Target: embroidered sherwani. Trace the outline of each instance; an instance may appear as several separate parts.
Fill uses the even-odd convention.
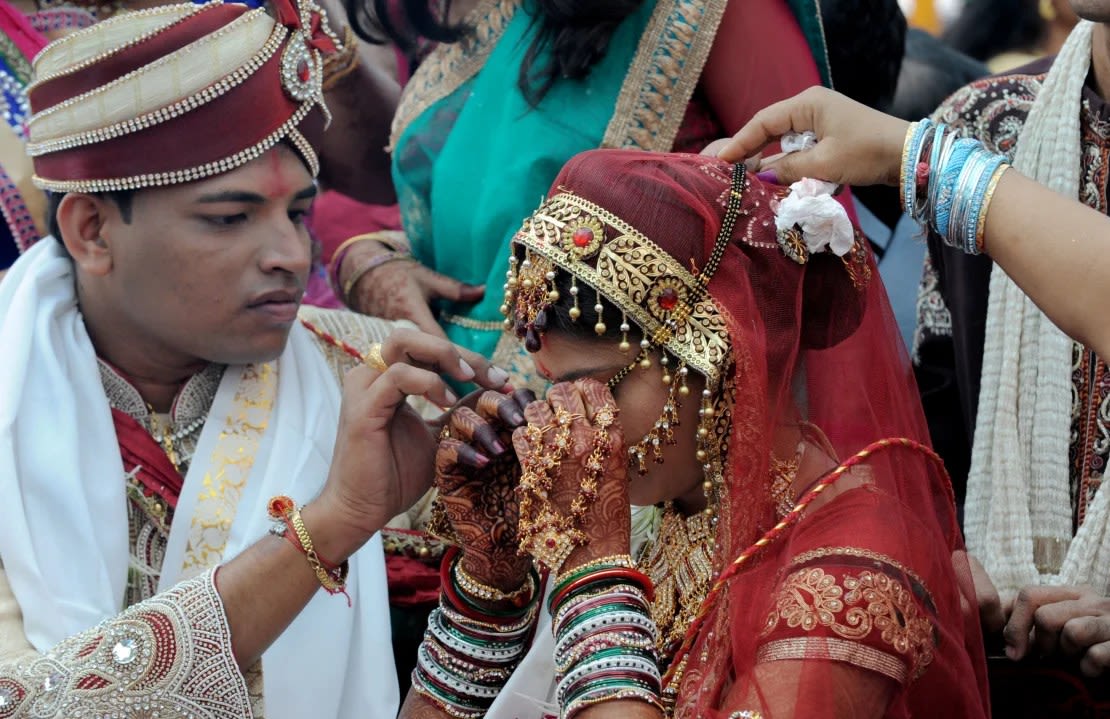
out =
[[[123,464],[129,470],[118,478],[126,490],[129,559],[122,614],[86,632],[66,639],[45,656],[35,651],[24,634],[23,614],[2,568],[0,572],[0,719],[29,716],[100,716],[125,709],[129,716],[187,716],[181,707],[193,706],[201,717],[265,717],[265,657],[241,677],[231,654],[230,635],[214,582],[214,571],[200,562],[203,553],[223,550],[231,520],[219,521],[227,504],[207,506],[202,496],[190,516],[177,516],[174,506],[180,507],[180,483],[195,462],[205,461],[197,453],[206,423],[225,420],[210,415],[225,374],[239,370],[213,363],[184,383],[168,414],[154,414],[132,385],[109,364],[97,359],[100,380],[117,424],[132,422],[150,435],[119,434],[124,456],[137,450],[129,442],[165,450],[179,476],[175,490],[151,479],[142,465]],[[389,333],[393,324],[352,313],[303,308],[300,315],[321,329],[364,351]],[[172,531],[179,524],[197,523],[200,518],[206,543],[191,541],[185,551],[186,579],[168,589],[160,587]],[[357,360],[311,335],[336,383]],[[217,440],[202,494],[212,497],[230,490],[219,479],[235,475],[215,457],[224,446]],[[266,364],[253,373],[245,372],[242,386],[263,388],[273,371]],[[255,428],[259,436],[265,435],[265,419]],[[244,396],[242,406],[249,408],[253,399]],[[229,426],[219,437],[235,435]]]

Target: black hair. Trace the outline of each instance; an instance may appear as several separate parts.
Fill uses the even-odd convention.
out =
[[[973,58],[984,62],[1004,52],[1019,50],[1029,50],[1037,46],[1045,31],[1045,23],[1040,14],[1037,0],[970,0],[958,18],[949,25],[941,38],[953,48]]]
[[[535,108],[557,81],[564,79],[580,80],[586,78],[592,69],[604,57],[616,28],[643,4],[643,0],[529,0],[538,29],[518,73],[518,86],[529,103]],[[447,22],[452,2],[444,0],[441,13],[434,12],[428,0],[405,0],[398,5],[390,0],[344,0],[357,36],[369,42],[392,42],[411,54],[421,40],[443,43],[460,42],[473,28]],[[541,55],[550,50],[550,59],[542,62]]]
[[[58,193],[47,191],[46,224],[49,234],[65,247],[57,217],[58,208],[67,193]],[[135,190],[119,190],[100,193],[89,193],[98,197],[105,198],[113,202],[119,210],[121,217],[125,223],[130,223],[132,218],[132,207]]]
[[[821,5],[822,21],[826,35],[828,56],[833,83],[836,90],[870,107],[885,110],[894,97],[905,50],[907,21],[896,0],[825,0]]]

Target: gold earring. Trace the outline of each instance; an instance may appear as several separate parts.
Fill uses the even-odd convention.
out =
[[[577,321],[581,314],[578,299],[579,290],[576,281],[576,277],[572,276],[570,291],[573,299],[573,306],[569,311],[569,315],[572,321]]]
[[[630,326],[627,320],[626,313],[622,312],[622,321],[620,326],[620,330],[622,334],[622,339],[619,345],[619,348],[622,353],[629,353],[631,346],[628,340],[628,333],[630,330]]]

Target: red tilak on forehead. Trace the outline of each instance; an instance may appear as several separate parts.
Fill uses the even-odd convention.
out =
[[[264,195],[271,200],[283,198],[293,193],[295,187],[294,179],[289,177],[282,160],[281,151],[277,148],[273,148],[267,153],[270,171],[266,178],[264,189]]]

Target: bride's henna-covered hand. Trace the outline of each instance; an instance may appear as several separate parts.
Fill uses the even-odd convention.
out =
[[[552,484],[546,500],[558,516],[569,517],[572,513],[572,505],[582,494],[582,481],[589,473],[588,464],[597,447],[602,446],[601,469],[595,497],[587,503],[579,528],[585,535],[585,544],[572,552],[558,571],[564,573],[594,559],[620,554],[627,554],[630,550],[631,518],[628,491],[628,467],[623,434],[615,402],[608,388],[595,380],[584,379],[556,385],[549,390],[546,401],[533,402],[524,410],[529,426],[554,427],[558,410],[565,410],[572,418],[569,445],[557,467],[551,470]],[[525,457],[534,450],[525,430],[517,430],[512,437],[518,456]],[[611,413],[615,420],[607,427],[605,441],[598,443],[598,413],[604,409]],[[544,434],[545,454],[555,456],[562,453],[553,446],[557,432],[549,431]],[[533,501],[545,501],[540,496]]]
[[[474,410],[462,406],[452,413],[448,426],[448,435],[440,441],[436,457],[436,484],[442,504],[457,540],[463,549],[462,565],[466,573],[478,581],[509,593],[521,586],[526,579],[531,560],[518,554],[517,522],[518,510],[515,491],[520,475],[520,467],[512,446],[512,431],[524,424],[524,408],[536,398],[529,390],[519,390],[510,395],[489,391],[482,394]]]

